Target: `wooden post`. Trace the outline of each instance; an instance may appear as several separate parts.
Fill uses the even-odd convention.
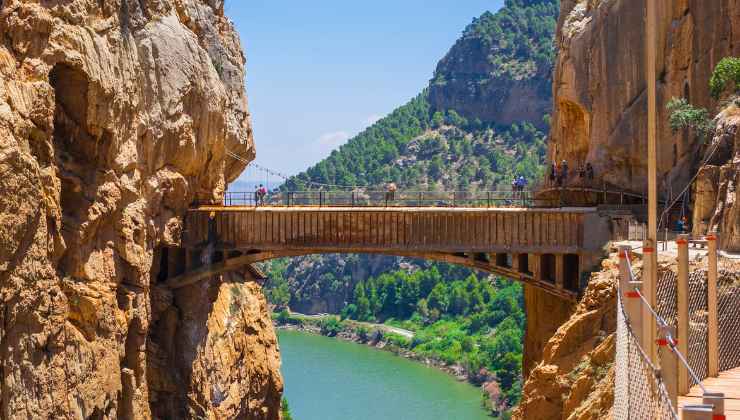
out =
[[[678,390],[679,364],[678,357],[673,353],[667,340],[667,335],[660,334],[662,335],[659,339],[660,369],[667,393],[672,403],[673,407],[678,407]],[[675,329],[671,327],[664,333],[670,333],[672,337],[676,337]]]
[[[643,297],[652,308],[655,308],[656,296],[656,286],[655,277],[650,274],[657,270],[655,259],[655,240],[648,239],[644,241],[643,250],[642,290]],[[657,342],[657,321],[653,317],[649,307],[643,301],[642,308],[643,325],[642,347],[654,365],[658,365]]]
[[[718,307],[717,284],[718,272],[717,249],[717,238],[716,234],[711,234],[706,237],[708,246],[708,281],[707,285],[708,303],[708,375],[711,377],[717,377],[719,373],[719,353],[718,330]]]
[[[712,420],[713,414],[713,407],[710,405],[699,404],[697,405],[688,405],[684,406],[681,410],[681,420]]]
[[[720,392],[705,392],[703,395],[703,399],[702,403],[705,405],[711,405],[713,409],[713,420],[725,420],[725,397],[724,393]]]
[[[676,289],[677,291],[677,328],[678,350],[684,357],[688,357],[689,311],[689,256],[688,243],[689,235],[681,234],[676,241],[678,252],[678,276]],[[679,395],[688,395],[690,388],[690,384],[688,370],[683,364],[679,364],[678,391]]]
[[[645,260],[647,264],[643,269],[643,292],[648,303],[655,309],[656,302],[657,264],[657,253],[655,249],[657,242],[657,204],[658,200],[657,187],[657,138],[658,134],[657,115],[657,47],[658,15],[657,0],[646,0],[647,4],[646,29],[646,76],[648,106],[647,110],[648,118],[647,136],[648,196],[648,228],[646,245],[650,247],[652,251],[645,250]],[[656,327],[656,322],[646,322],[645,326],[650,329],[648,347],[644,347],[653,364],[657,364]]]

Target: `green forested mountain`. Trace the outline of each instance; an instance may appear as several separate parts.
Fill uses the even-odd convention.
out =
[[[504,8],[494,14],[489,12],[474,20],[465,30],[462,36],[438,65],[429,88],[430,103],[437,110],[454,110],[465,118],[504,125],[520,121],[528,121],[543,130],[547,127],[541,116],[550,110],[551,70],[554,54],[552,39],[555,29],[559,3],[552,0],[508,0]]]
[[[372,189],[393,181],[402,189],[425,190],[490,190],[509,186],[515,173],[534,180],[542,174],[551,100],[550,82],[553,57],[553,38],[559,5],[557,0],[507,0],[505,7],[496,13],[485,13],[470,24],[448,54],[440,61],[428,88],[407,103],[356,136],[325,159],[284,183],[281,190],[334,189],[356,186]],[[503,407],[516,403],[521,387],[521,361],[524,320],[521,286],[450,265],[399,258],[363,255],[322,255],[272,261],[267,268],[271,278],[266,287],[268,299],[279,307],[290,306],[294,311],[313,313],[331,312],[358,320],[395,323],[416,331],[416,339],[406,344],[413,352],[464,365],[472,376],[486,371],[500,383],[504,396]]]
[[[471,122],[453,110],[431,112],[427,90],[415,98],[352,139],[325,159],[301,174],[288,180],[281,188],[287,192],[315,188],[320,184],[328,184],[337,188],[355,186],[382,188],[385,183],[394,181],[403,189],[441,190],[470,189],[492,190],[509,185],[514,174],[520,174],[532,179],[539,177],[546,148],[546,135],[527,120],[506,126]]]

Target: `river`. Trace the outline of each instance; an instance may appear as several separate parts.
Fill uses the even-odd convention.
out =
[[[367,346],[300,332],[282,330],[278,333],[282,359],[282,371],[285,382],[285,393],[295,420],[492,420],[481,407],[481,392],[471,385],[459,382],[443,372]]]

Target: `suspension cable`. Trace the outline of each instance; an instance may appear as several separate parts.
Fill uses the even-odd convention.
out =
[[[290,180],[291,177],[287,175],[263,166],[249,160],[227,149],[226,148],[227,155],[248,165],[264,172],[270,175],[276,176],[286,181]],[[365,185],[344,185],[323,183],[311,180],[302,181],[299,177],[298,181],[304,182],[310,186],[329,187],[335,187],[353,189],[370,187]]]

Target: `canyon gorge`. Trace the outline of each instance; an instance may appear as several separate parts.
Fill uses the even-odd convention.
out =
[[[166,249],[180,245],[186,211],[195,203],[217,203],[256,154],[245,84],[246,60],[236,29],[224,12],[224,0],[0,0],[0,418],[117,419],[279,419],[283,389],[279,348],[267,299],[253,272],[243,269],[173,291],[163,284],[172,261]],[[493,189],[519,172],[540,180],[548,162],[593,163],[599,184],[642,193],[646,184],[646,109],[643,7],[626,0],[534,0],[517,2],[536,7],[536,27],[503,26],[533,43],[525,53],[500,48],[483,23],[498,19],[489,14],[475,20],[441,62],[425,91],[311,169],[288,180],[285,189],[306,187],[308,181],[376,185],[391,177],[407,188]],[[714,97],[708,83],[720,59],[740,54],[740,0],[658,0],[660,15],[658,67],[659,175],[661,197],[674,200],[697,177],[685,200],[693,210],[693,233],[699,236],[719,229],[723,249],[740,252],[740,213],[736,192],[740,177],[740,108],[733,89]],[[526,324],[521,365],[521,402],[512,415],[518,419],[594,419],[608,417],[612,399],[617,258],[606,251],[576,305],[529,286],[522,287]],[[307,313],[343,311],[360,284],[387,271],[429,269],[418,261],[388,257],[335,255],[297,258],[284,266],[291,306]],[[711,111],[713,130],[705,139],[695,130],[671,130],[667,105],[675,97]],[[383,156],[364,166],[350,166],[369,156]]]

